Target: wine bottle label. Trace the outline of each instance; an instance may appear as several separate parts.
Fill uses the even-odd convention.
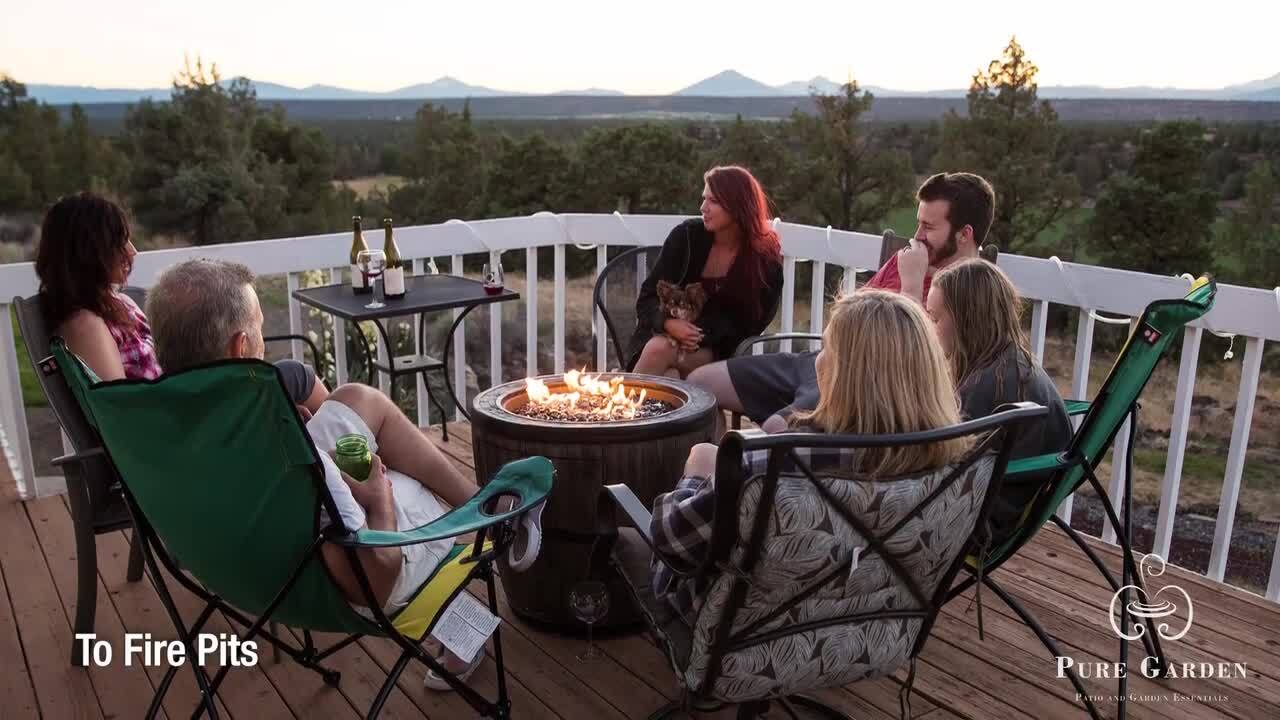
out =
[[[351,277],[351,284],[353,288],[363,289],[367,286],[364,276],[359,267],[353,263],[350,267]]]
[[[390,296],[399,296],[405,294],[405,280],[403,268],[389,268],[384,271],[383,278],[385,295]]]

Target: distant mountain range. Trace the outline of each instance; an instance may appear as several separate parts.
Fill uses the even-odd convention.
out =
[[[431,82],[412,85],[386,92],[362,91],[326,85],[314,85],[298,88],[251,79],[260,100],[415,100],[476,97],[513,97],[533,95],[472,85],[452,77],[444,76]],[[1280,72],[1268,78],[1212,90],[1195,90],[1141,86],[1120,88],[1106,88],[1098,86],[1041,86],[1038,94],[1044,99],[1156,99],[1280,101]],[[812,88],[825,93],[837,92],[841,84],[822,76],[771,86],[730,69],[671,93],[675,96],[723,97],[784,97],[807,96]],[[165,100],[170,96],[170,88],[130,89],[59,85],[31,84],[26,88],[30,96],[50,104],[61,105],[67,104],[130,103],[145,99]],[[947,89],[932,91],[905,91],[875,86],[862,86],[879,97],[957,98],[966,96],[966,89]],[[599,88],[548,93],[557,96],[623,96],[622,92]]]

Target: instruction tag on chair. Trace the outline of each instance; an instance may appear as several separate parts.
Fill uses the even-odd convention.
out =
[[[470,662],[499,625],[500,619],[469,593],[464,591],[458,594],[444,612],[430,634],[441,642],[444,646],[465,662]]]

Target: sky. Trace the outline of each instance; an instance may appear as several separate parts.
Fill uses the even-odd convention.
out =
[[[1051,2],[892,0],[789,0],[772,2],[691,0],[465,2],[222,0],[215,2],[0,0],[0,70],[25,83],[134,87],[167,87],[188,56],[216,62],[223,78],[238,75],[299,87],[317,83],[380,92],[449,75],[472,84],[525,93],[602,87],[634,94],[666,94],[730,67],[771,85],[823,75],[841,82],[852,76],[864,84],[909,91],[966,87],[972,74],[997,56],[1014,33],[1040,71],[1040,85],[1165,86],[1209,89],[1261,79],[1280,72],[1275,30],[1280,26],[1280,3],[1275,0],[1156,1],[1134,0]]]

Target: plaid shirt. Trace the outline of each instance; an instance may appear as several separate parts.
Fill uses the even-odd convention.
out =
[[[673,491],[656,496],[650,528],[655,550],[651,564],[653,588],[656,596],[663,597],[691,624],[702,602],[694,586],[693,573],[709,551],[714,509],[714,478],[688,476],[681,479]],[[795,452],[815,474],[853,475],[860,449],[836,448],[797,448]],[[756,450],[743,455],[747,478],[767,474],[769,450]],[[800,472],[788,455],[780,464],[780,473]]]
[[[149,324],[143,312],[130,297],[122,293],[115,293],[114,298],[122,304],[133,323],[133,327],[123,327],[107,322],[108,328],[118,347],[126,379],[155,379],[163,373],[158,361],[154,343]]]

